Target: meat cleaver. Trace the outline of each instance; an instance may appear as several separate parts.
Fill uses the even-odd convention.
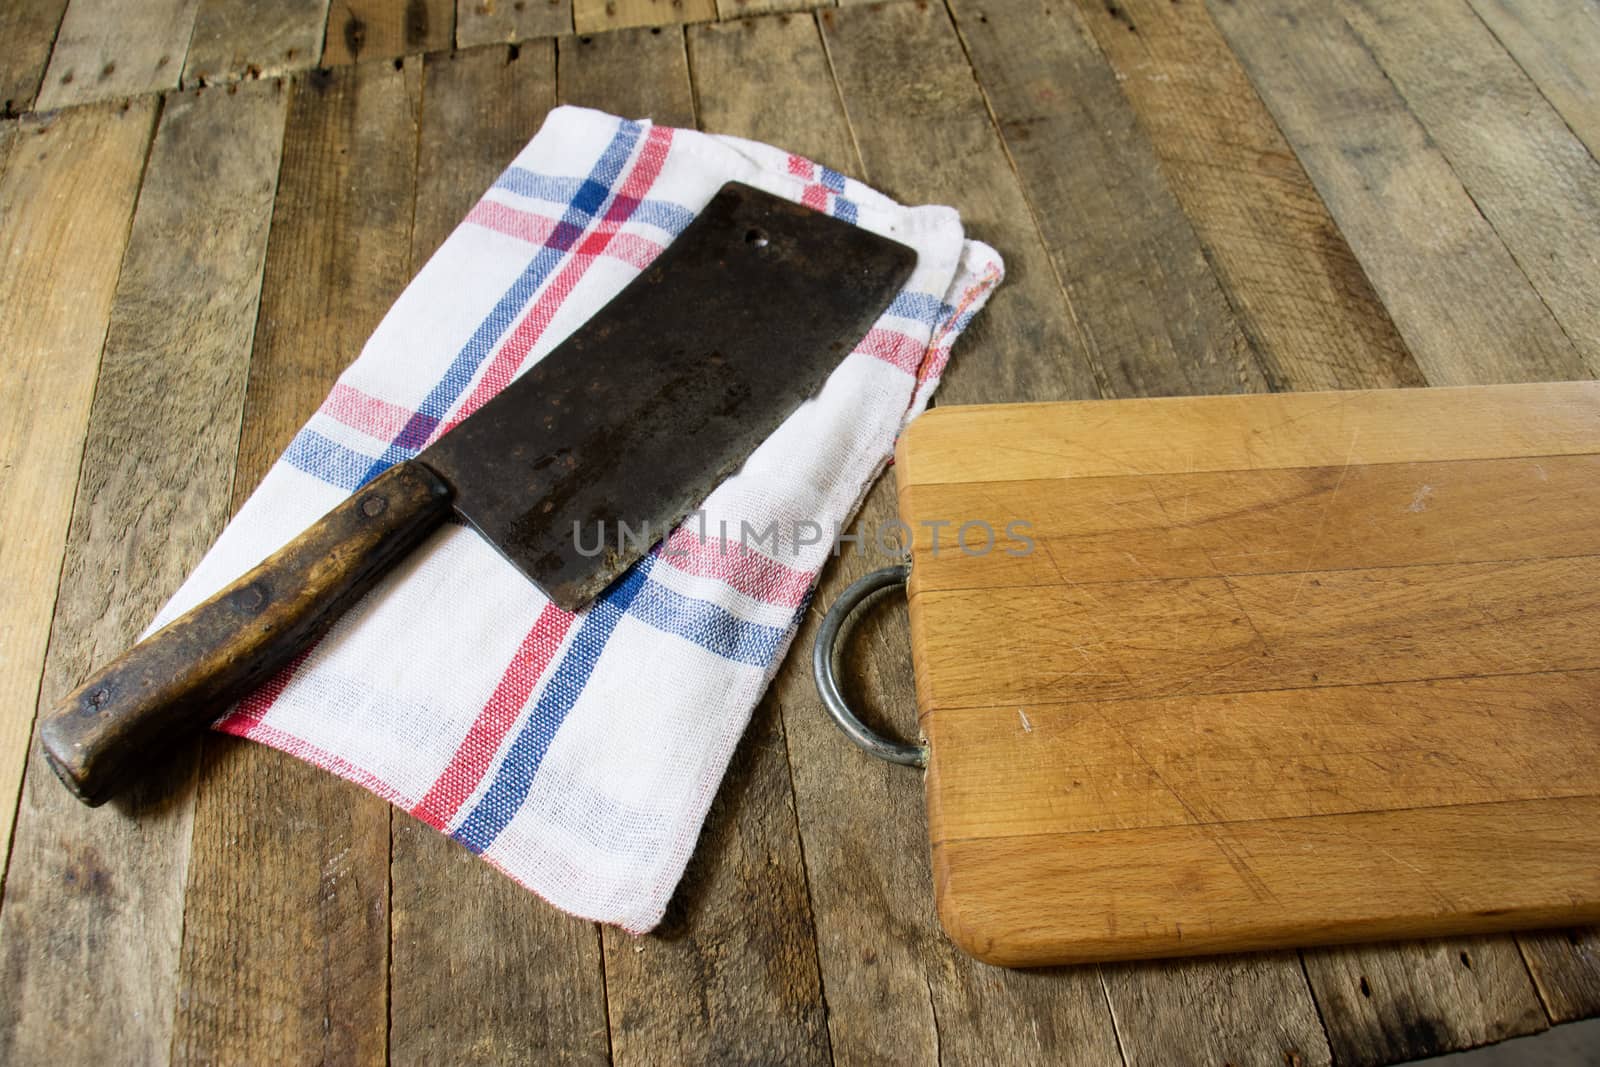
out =
[[[740,183],[728,183],[651,265],[576,332],[476,412],[417,454],[383,470],[299,536],[238,580],[97,672],[47,714],[39,732],[52,770],[81,801],[98,806],[122,788],[152,756],[212,721],[319,637],[395,563],[453,515],[467,522],[564,610],[579,611],[642,555],[649,545],[618,536],[594,552],[595,530],[648,529],[656,539],[677,524],[828,377],[888,306],[915,268],[916,254],[902,244]],[[431,427],[408,427],[419,447]]]

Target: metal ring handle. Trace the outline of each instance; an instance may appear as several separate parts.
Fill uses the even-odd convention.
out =
[[[872,755],[890,762],[921,768],[926,767],[927,755],[925,747],[884,738],[862,723],[845,702],[838,684],[835,667],[838,638],[845,624],[857,608],[873,594],[884,588],[905,585],[910,575],[910,564],[902,564],[872,572],[848,586],[828,610],[816,637],[813,649],[813,671],[816,684],[825,706],[840,729],[860,748]]]

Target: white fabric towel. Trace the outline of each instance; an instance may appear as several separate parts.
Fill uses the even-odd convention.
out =
[[[956,338],[1002,276],[998,255],[964,236],[957,212],[945,207],[904,207],[839,174],[768,145],[634,122],[583,109],[559,108],[410,284],[361,353],[155,623],[165,624],[259,562],[388,465],[414,455],[553,348],[633,278],[730,179],[827,211],[915,248],[920,262],[903,293],[824,385],[703,502],[703,520],[686,523],[588,610],[574,616],[554,606],[474,532],[454,524],[436,534],[348,613],[316,647],[217,723],[219,729],[272,745],[362,785],[448,834],[563,910],[642,933],[659,922],[750,712],[785,654],[838,524],[845,524],[888,459],[901,428],[926,405]],[[743,526],[780,535],[751,549],[727,544]]]

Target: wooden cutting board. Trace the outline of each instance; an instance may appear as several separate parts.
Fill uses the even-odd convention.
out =
[[[1600,383],[940,408],[913,423],[897,450],[901,518],[914,529],[909,600],[921,727],[930,750],[926,786],[938,909],[950,936],[977,958],[1008,965],[1059,964],[1600,921]],[[983,554],[984,523],[997,537]]]

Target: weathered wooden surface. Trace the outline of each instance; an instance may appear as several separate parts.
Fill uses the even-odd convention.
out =
[[[1160,159],[1164,173],[1199,236],[1206,255],[1266,373],[1279,387],[1298,390],[1424,385],[1424,380],[1362,269],[1293,152],[1201,3],[1131,0],[1116,4],[1079,0],[1077,5]]]
[[[1537,997],[1526,981],[1514,941],[1503,936],[1438,940],[1400,945],[1359,946],[1306,954],[1305,963],[1319,997],[1319,1006],[1328,1024],[1329,1037],[1337,1063],[1357,1065],[1387,1064],[1435,1055],[1441,1049],[1470,1047],[1542,1030],[1549,1024]]]
[[[828,39],[844,96],[868,162],[868,177],[884,180],[872,161],[871,145],[885,143],[884,128],[895,131],[898,153],[886,154],[883,162],[916,181],[923,167],[955,167],[955,173],[935,174],[943,188],[964,190],[960,205],[964,219],[986,219],[981,205],[975,215],[974,200],[990,189],[1004,189],[1013,179],[1005,170],[983,171],[995,154],[963,143],[926,143],[930,123],[900,120],[897,112],[905,98],[924,102],[938,116],[978,93],[969,73],[951,57],[944,80],[929,82],[930,57],[944,52],[936,42],[945,35],[942,13],[906,7],[822,14],[823,26],[858,24],[883,27],[859,43],[859,60],[846,51],[844,36]],[[940,394],[941,401],[1044,399],[1095,395],[1088,383],[1051,388],[1006,375],[1010,364],[1039,366],[1039,352],[1067,354],[1069,341],[1028,336],[1039,324],[1025,320],[1012,336],[1021,341],[1015,349],[979,339],[985,330],[1008,326],[1003,307],[1017,308],[1014,289],[1012,303],[990,308],[978,325],[968,351],[981,352],[981,358],[955,361]],[[1217,972],[1225,976],[1220,996],[1248,1006],[1260,990],[1271,990],[1274,1004],[1293,1003],[1301,1013],[1311,1010],[1311,998],[1296,961],[1261,956]],[[1178,1032],[1207,1026],[1208,997],[1196,995],[1151,997],[1165,1009],[1163,1024]],[[903,87],[879,91],[880,107],[858,119],[850,70],[870,71],[883,82],[903,77]],[[1011,240],[991,238],[1007,248],[1008,288],[1028,279],[1028,260],[1015,252],[1029,249],[1023,232]],[[1137,997],[1144,976],[1135,968],[1124,986],[1102,991],[1113,1013],[1123,1008],[1118,999]],[[1161,380],[1151,367],[1142,386],[1157,392],[1183,392],[1182,379]],[[1234,1048],[1257,1047],[1262,1038],[1244,1028],[1230,1032],[1225,1039]],[[1184,971],[1171,981],[1205,983],[1201,988],[1215,992],[1215,979]],[[901,193],[914,197],[937,197],[940,191],[931,182]],[[999,225],[1014,227],[1024,208],[1008,206]],[[1073,322],[1106,309],[1093,305],[1071,309]],[[875,62],[876,50],[891,51],[898,46],[907,51],[889,62]],[[1244,1009],[1234,1017],[1243,1024],[1273,1016]],[[1037,313],[1028,319],[1064,322],[1058,311]],[[1099,388],[1111,389],[1110,373],[1096,366]],[[954,133],[961,128],[942,120],[930,129]],[[987,137],[991,128],[974,117],[970,125]],[[1159,319],[1166,311],[1153,306],[1146,309],[1150,318]],[[917,32],[911,32],[905,22],[917,11]],[[986,233],[976,222],[969,222],[969,232]]]
[[[1588,368],[1446,160],[1356,34],[1333,7],[1304,0],[1249,4],[1218,0],[1209,8],[1368,274],[1430,385],[1450,385],[1588,377]]]
[[[545,37],[572,32],[572,0],[457,0],[456,15],[456,46],[463,48],[495,43],[510,43],[536,37]]]
[[[1577,137],[1589,148],[1591,155],[1600,156],[1600,70],[1591,58],[1600,52],[1600,6],[1568,3],[1559,0],[1471,0],[1472,8],[1560,114]]]
[[[0,608],[0,812],[14,810],[27,755],[89,411],[153,120],[149,104],[124,111],[114,105],[20,122],[0,180],[0,260],[8,266],[0,280],[0,333],[6,338],[8,356],[0,370],[0,400],[8,414],[0,431],[0,481],[10,516],[0,548],[0,578],[8,592]],[[0,852],[10,851],[11,823],[6,819]]]
[[[555,47],[547,40],[514,48],[489,48],[427,57],[423,70],[424,105],[420,119],[416,183],[416,201],[412,222],[410,258],[419,270],[538,129],[555,100]]]
[[[553,51],[565,100],[779,142],[907,198],[951,203],[1007,257],[1011,278],[962,343],[938,400],[957,403],[1224,388],[1213,364],[1183,362],[1244,340],[1243,388],[1323,389],[1584,376],[1582,270],[1539,276],[1548,263],[1580,263],[1594,220],[1580,217],[1597,139],[1596,11],[1551,0],[1472,0],[1429,9],[1453,46],[1469,47],[1493,95],[1426,57],[1407,12],[1351,1],[1343,6],[1079,0],[1076,9],[956,0],[952,10],[909,2],[687,27],[679,23],[757,15],[812,0],[597,0],[573,15],[543,0],[339,0],[253,5],[230,0],[51,0],[0,7],[0,78],[11,112],[154,91],[185,115],[175,83],[260,82],[319,63],[373,62],[335,76],[334,102],[282,111],[324,75],[298,74],[257,117],[241,153],[287,143],[265,289],[215,267],[188,285],[198,306],[232,311],[264,294],[237,490],[241,499],[388,302],[527,134],[550,101]],[[903,1062],[1310,1063],[1437,1052],[1544,1025],[1527,1011],[1530,989],[1555,1022],[1600,1013],[1600,957],[1590,930],[1521,936],[1522,978],[1503,937],[1473,948],[1458,940],[1027,975],[991,970],[955,952],[937,930],[917,776],[860,758],[825,721],[799,654],[758,709],[662,936],[640,942],[561,917],[423,826],[282,757],[220,740],[209,744],[184,905],[194,764],[142,802],[140,821],[93,838],[73,820],[71,798],[22,802],[0,921],[8,983],[0,1057],[26,1063],[58,1027],[55,1004],[105,1001],[130,1037],[78,1032],[50,1053],[62,1062],[229,1058],[513,1062],[740,1058]],[[170,546],[126,523],[143,556],[112,547],[110,521],[81,547],[65,530],[88,399],[84,393],[49,461],[71,466],[42,583],[8,607],[51,605],[62,558],[86,576],[64,578],[43,692],[45,625],[0,645],[7,656],[34,640],[13,770],[0,787],[15,790],[36,697],[59,694],[128,639],[217,530],[228,476],[207,457],[192,471],[152,465],[125,492],[192,502]],[[847,659],[857,698],[886,729],[915,730],[903,612],[890,604],[869,614]],[[235,437],[248,336],[181,395],[218,391],[205,431],[224,456]],[[54,310],[64,337],[104,332],[122,237],[70,273],[81,286],[100,262],[102,296]],[[46,218],[76,219],[62,200],[0,195],[6,245],[36,257]],[[39,119],[0,122],[0,191],[18,188]],[[78,940],[43,942],[27,915],[67,899]],[[126,228],[143,147],[125,165],[83,164],[122,193]],[[880,560],[859,555],[828,568],[817,607]],[[121,463],[155,448],[91,443],[83,475]],[[107,944],[139,946],[138,969],[116,954],[84,979],[72,970]],[[415,186],[415,205],[381,223],[378,190]],[[1554,178],[1549,215],[1505,191]],[[893,515],[892,476],[867,497],[863,523]],[[146,437],[200,432],[158,404]],[[642,21],[663,27],[535,43],[527,39]],[[94,622],[91,609],[131,579],[127,605]],[[394,122],[397,80],[421,118]],[[52,89],[45,67],[71,59],[73,79]],[[1517,107],[1534,117],[1483,147]],[[55,119],[69,128],[108,113],[94,106]],[[156,103],[146,96],[126,113],[149,127]],[[320,952],[351,971],[310,972]],[[359,128],[377,113],[383,146]],[[1469,2],[1495,42],[1462,17]],[[276,160],[260,160],[270,198]],[[18,292],[39,272],[8,273]],[[457,54],[476,41],[521,41]]]
[[[331,0],[322,55],[323,65],[351,63],[366,59],[387,58],[449,48],[454,36],[455,6],[453,0]]]
[[[33,3],[12,3],[0,8],[0,111],[8,116],[30,110],[52,49],[67,0],[39,0]]]
[[[281,0],[270,5],[251,0],[200,0],[184,66],[183,83],[188,86],[270,77],[316,65],[322,52],[323,35],[328,19],[329,0]]]
[[[1100,968],[1105,994],[1115,1016],[1121,1051],[1128,1067],[1160,1067],[1167,1064],[1231,1064],[1240,1067],[1324,1067],[1333,1062],[1316,1005],[1307,994],[1303,980],[1293,981],[1301,966],[1292,952],[1145,964],[1119,964]]]
[[[605,979],[614,1061],[621,1064],[684,1063],[757,1063],[820,1064],[829,1062],[829,1042],[786,757],[785,736],[774,701],[759,704],[710,813],[695,858],[678,889],[663,925],[653,936],[637,938],[613,929],[604,929]]]
[[[1353,0],[1348,5],[1350,21],[1515,261],[1591,373],[1600,373],[1600,303],[1589,280],[1600,265],[1600,165],[1470,8],[1456,0],[1429,0],[1401,5]]]
[[[778,143],[809,160],[846,172],[855,170],[858,164],[841,102],[834,87],[817,25],[810,16],[781,15],[771,18],[744,20],[732,25],[702,25],[687,29],[689,58],[696,77],[700,124],[705,130]],[[757,93],[742,91],[746,78],[781,87],[783,92]]]
[[[1164,178],[1158,159],[1104,60],[1072,7],[1032,0],[959,0],[951,5],[969,56],[1024,189],[1035,221],[1094,361],[1111,393],[1119,396],[1260,391],[1269,384],[1218,284],[1189,221]]]
[[[718,18],[725,20],[738,19],[757,15],[799,11],[811,7],[828,5],[818,5],[805,0],[716,0]]]
[[[1565,1022],[1600,1015],[1600,932],[1591,927],[1587,929],[1544,932],[1521,935],[1518,940],[1534,982],[1552,1022]]]
[[[198,0],[71,0],[61,22],[38,99],[41,110],[174,88],[178,85],[185,53],[194,23]]]
[[[1361,261],[1431,385],[1588,377],[1591,371],[1451,166],[1367,46],[1337,11],[1315,5],[1279,3],[1252,10],[1233,3],[1213,3],[1210,8]],[[1413,980],[1377,991],[1377,997],[1402,996],[1407,1003],[1390,1011],[1422,1017],[1451,1015],[1464,1010],[1461,1001],[1437,1001],[1434,992],[1448,987],[1438,969],[1449,953],[1429,954],[1411,945],[1394,946],[1395,966],[1409,957]],[[1360,1044],[1367,1019],[1331,1011],[1323,1019],[1335,1043]],[[1461,1047],[1448,1033],[1435,1028],[1442,1036],[1430,1053]],[[1316,985],[1315,953],[1307,953],[1308,971]],[[1319,1002],[1335,1000],[1336,990],[1318,990]],[[1512,985],[1522,980],[1514,969],[1501,979]],[[1465,1028],[1492,1030],[1492,1019]],[[1470,265],[1471,277],[1453,277],[1454,272]],[[1490,967],[1507,958],[1493,954]]]
[[[294,1055],[341,1063],[383,1063],[387,1053],[389,959],[389,808],[382,800],[302,763],[275,759],[265,748],[214,735],[205,742],[195,816],[172,1049],[181,1062],[264,1062]],[[316,406],[408,279],[420,64],[413,60],[402,70],[384,61],[305,75],[293,83],[234,486],[235,510]]]
[[[932,908],[925,813],[918,776],[864,757],[847,745],[825,716],[810,679],[792,668],[774,684],[784,707],[836,1059],[846,1062],[1027,1062],[1058,1058],[1067,1062],[1116,1063],[1117,1041],[1098,980],[1086,970],[1037,975],[996,971],[958,953],[940,933]],[[1085,347],[1067,312],[1066,303],[948,17],[941,8],[901,5],[824,13],[821,22],[851,128],[836,135],[860,147],[865,177],[909,202],[954,199],[971,234],[1005,248],[1012,299],[989,307],[963,349],[981,359],[951,363],[940,400],[1092,396],[1098,392]],[[857,633],[847,670],[884,727],[906,737],[916,733],[903,610],[878,610]],[[886,561],[850,553],[825,576],[818,603],[825,603],[853,579]],[[860,516],[863,527],[888,520],[894,509],[881,485]],[[814,639],[815,612],[796,640],[803,649]]]
[[[560,103],[601,108],[628,118],[646,118],[663,125],[694,126],[694,104],[682,29],[674,27],[665,29],[637,29],[608,34],[564,37],[558,43],[558,95]]]
[[[941,402],[967,403],[1032,399],[1085,398],[1100,395],[1110,382],[1110,372],[1096,364],[1059,284],[1017,178],[1007,160],[978,85],[944,8],[915,3],[823,11],[819,19],[866,179],[903,202],[953,203],[960,209],[967,234],[1005,250],[1007,299],[986,310],[966,343],[980,358],[953,361],[941,389]]]
[[[770,703],[758,708],[701,835],[703,845],[678,891],[660,936],[643,939],[604,929],[606,996],[610,1017],[612,1054],[617,1063],[690,1062],[827,1062],[826,1031],[781,726]],[[682,32],[667,30],[562,40],[560,99],[682,126],[694,126],[693,95]],[[701,88],[716,85],[714,77],[701,76]]]
[[[688,22],[708,21],[718,18],[716,0],[573,0],[573,18],[576,32],[586,34],[632,27],[663,27]]]
[[[208,546],[225,520],[283,124],[283,97],[278,85],[260,85],[235,93],[175,94],[165,104],[123,263],[92,412],[76,502],[41,699],[46,705],[131,642]],[[0,1058],[10,1063],[162,1063],[170,1049],[192,812],[196,746],[188,745],[132,797],[102,810],[76,809],[36,753],[30,765],[0,929],[7,995],[0,1006]],[[154,108],[145,103],[92,126],[98,147],[78,153],[79,164],[95,165],[90,179],[133,190]],[[106,1025],[82,1026],[82,1004],[94,1004]],[[101,109],[72,116],[93,121]],[[117,163],[118,142],[131,158]]]
[[[389,1061],[396,1064],[599,1064],[607,1062],[608,1043],[599,931],[594,924],[562,915],[477,859],[463,847],[405,813],[392,813]],[[535,42],[513,50],[504,46],[428,58],[425,66],[410,260],[420,268],[537,128],[555,99],[555,50],[551,42]],[[439,975],[471,976],[471,998],[440,997]]]

